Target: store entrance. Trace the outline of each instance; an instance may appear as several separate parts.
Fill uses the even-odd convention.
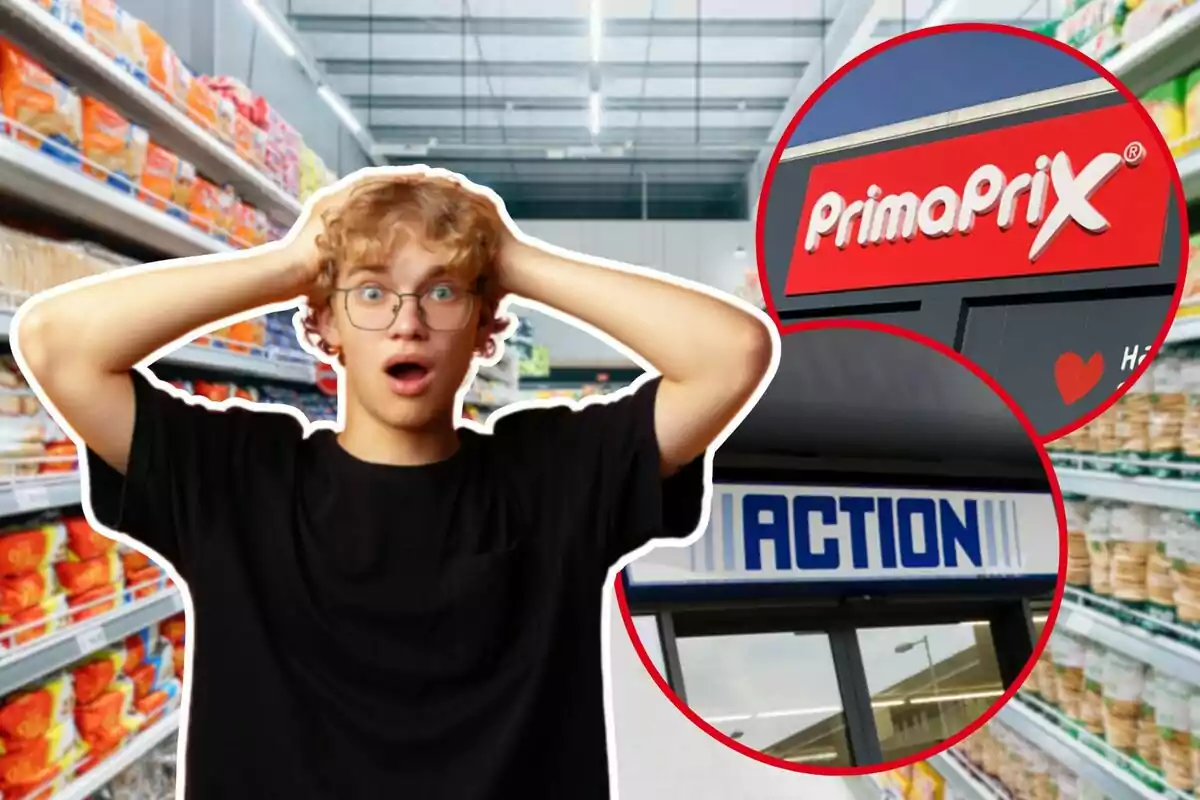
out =
[[[948,740],[978,719],[1018,678],[1037,644],[1052,597],[1027,598],[1010,591],[952,594],[909,598],[852,596],[786,600],[769,609],[758,603],[668,604],[630,602],[635,628],[651,659],[676,694],[709,725],[746,746],[783,760],[817,766],[837,767],[884,763],[914,755]]]

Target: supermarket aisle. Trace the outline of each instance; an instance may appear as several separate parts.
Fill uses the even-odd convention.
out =
[[[616,742],[617,783],[620,800],[658,800],[669,797],[688,797],[697,800],[729,800],[733,798],[752,798],[756,800],[796,800],[801,797],[816,800],[859,800],[846,780],[788,772],[756,762],[729,749],[692,724],[663,694],[645,671],[625,631],[615,600],[608,611],[611,640],[610,663],[613,725]]]

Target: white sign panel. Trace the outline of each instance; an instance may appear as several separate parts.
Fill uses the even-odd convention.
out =
[[[1051,494],[746,485],[716,485],[709,528],[695,544],[685,548],[661,546],[626,567],[626,577],[630,587],[712,583],[747,583],[801,581],[866,581],[961,578],[1057,577],[1059,562],[1059,525]]]

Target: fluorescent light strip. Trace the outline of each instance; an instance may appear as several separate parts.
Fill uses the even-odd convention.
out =
[[[346,126],[357,132],[362,132],[362,125],[352,112],[346,105],[340,96],[335,93],[328,85],[320,85],[317,90],[319,94]]]
[[[600,93],[593,91],[590,96],[589,100],[590,122],[590,131],[593,136],[599,135],[601,127],[601,119],[602,101]]]
[[[297,49],[290,37],[280,26],[268,11],[261,5],[260,0],[243,0],[244,5],[259,25],[269,36],[286,57],[293,59],[297,57]]]
[[[755,715],[759,718],[771,718],[791,716],[800,716],[820,714],[831,714],[841,712],[842,708],[840,706],[832,707],[784,710],[764,712]]]
[[[600,59],[602,46],[603,34],[602,0],[591,0],[590,7],[590,22],[589,27],[591,46],[592,63],[598,63]]]
[[[826,761],[836,759],[840,755],[836,752],[830,751],[830,752],[817,753],[809,755],[804,755],[788,757],[786,760],[795,763],[803,763],[817,761]]]
[[[1004,692],[998,690],[994,691],[976,692],[944,695],[937,695],[924,697],[912,698],[908,701],[915,704],[924,704],[950,702],[965,700],[992,698],[1001,696]]]
[[[751,719],[755,716],[747,713],[742,715],[730,715],[710,717],[701,717],[711,724],[716,724],[730,722],[743,721]]]

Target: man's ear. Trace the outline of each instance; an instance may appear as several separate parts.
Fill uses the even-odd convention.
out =
[[[318,308],[316,312],[316,325],[317,331],[323,341],[331,348],[337,350],[341,349],[340,332],[335,322],[332,296],[325,299]]]

